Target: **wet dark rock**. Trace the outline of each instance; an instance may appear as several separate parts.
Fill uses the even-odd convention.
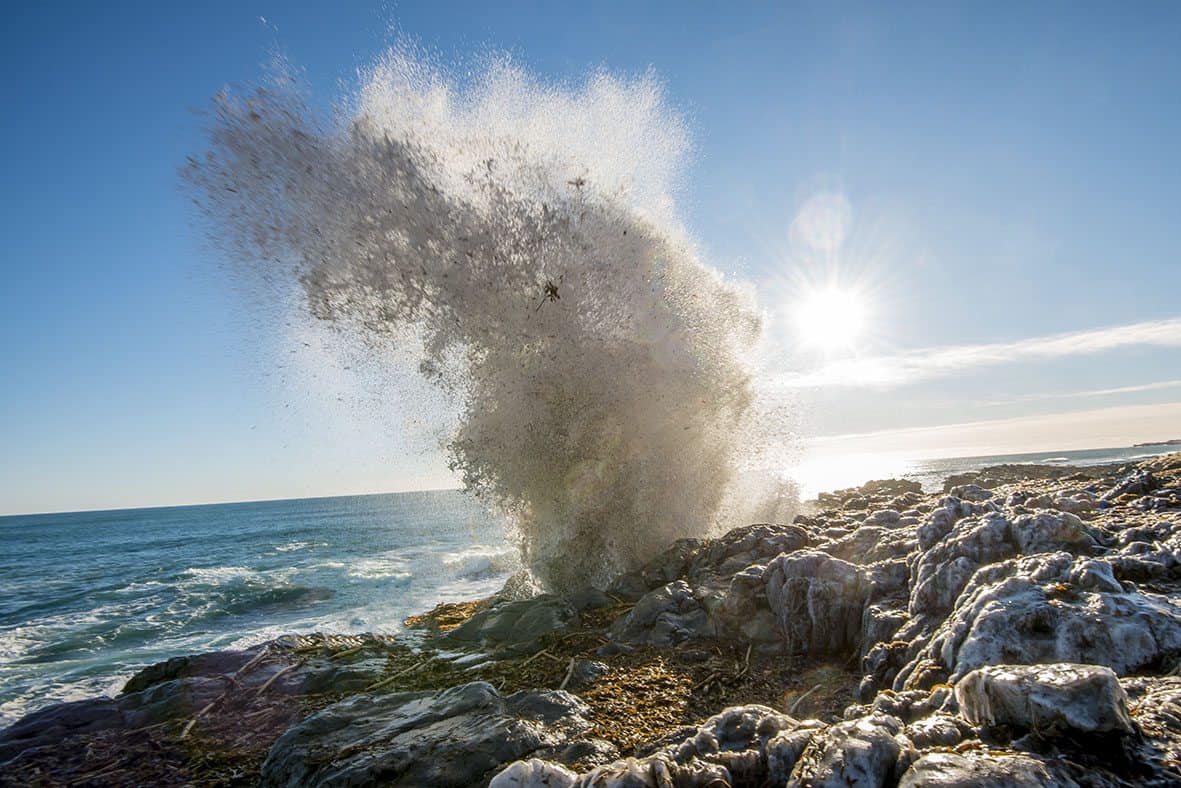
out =
[[[487,780],[501,765],[584,732],[591,727],[584,717],[588,708],[566,692],[518,693],[502,698],[490,684],[476,682],[436,693],[402,693],[387,695],[358,695],[328,707],[290,729],[274,743],[262,767],[261,786],[354,786],[363,785],[465,787]]]
[[[186,677],[221,674],[236,671],[251,660],[256,653],[257,649],[246,651],[224,651],[195,655],[180,656],[144,668],[127,681],[122,690],[124,694],[136,693],[154,685]]]
[[[610,627],[611,638],[624,643],[668,646],[692,639],[715,635],[715,629],[687,582],[679,579],[643,596],[630,611]]]
[[[0,732],[0,765],[25,751],[55,744],[69,736],[135,726],[142,720],[128,713],[113,699],[100,698],[57,704],[26,716],[12,725]]]
[[[1126,495],[1141,496],[1151,492],[1159,487],[1160,483],[1151,471],[1136,471],[1122,479],[1102,496],[1105,500],[1114,500]]]
[[[508,654],[528,653],[537,650],[540,639],[546,635],[576,624],[579,614],[567,600],[552,594],[546,594],[523,600],[501,601],[478,613],[462,624],[437,638],[437,643],[444,648],[470,648],[486,649]]]
[[[605,663],[593,660],[582,659],[575,662],[567,686],[570,690],[575,691],[592,684],[608,672],[609,668]]]

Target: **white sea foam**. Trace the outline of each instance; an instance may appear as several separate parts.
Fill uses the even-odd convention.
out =
[[[350,577],[366,579],[383,579],[406,580],[413,576],[408,563],[405,559],[394,556],[384,556],[354,561],[348,565],[347,573]]]
[[[450,397],[459,416],[446,443],[451,464],[469,490],[504,511],[514,522],[525,562],[543,583],[566,588],[599,581],[636,565],[678,537],[703,534],[723,515],[732,481],[757,448],[776,443],[775,420],[759,409],[749,356],[761,336],[760,318],[748,291],[704,264],[676,217],[674,198],[690,145],[684,124],[651,74],[627,79],[599,72],[574,85],[546,86],[503,58],[458,81],[400,47],[369,69],[334,118],[320,119],[295,81],[282,74],[262,88],[216,98],[209,152],[192,159],[186,175],[218,241],[232,254],[301,284],[309,312],[355,335],[379,359],[417,355],[419,371]]]
[[[255,570],[242,566],[220,566],[222,567],[190,568],[185,570],[182,575],[198,583],[209,584],[218,584],[230,580],[248,577],[256,574]]]
[[[276,546],[275,551],[283,553],[304,550],[313,546],[313,543],[305,541],[294,541],[282,545]]]
[[[515,551],[504,545],[475,545],[461,551],[444,554],[442,558],[443,565],[456,577],[481,577],[496,574],[507,574],[520,568],[519,556]]]

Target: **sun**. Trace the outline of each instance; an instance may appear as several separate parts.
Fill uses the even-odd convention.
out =
[[[830,352],[852,349],[865,331],[868,315],[867,305],[861,295],[852,289],[830,286],[822,288],[809,290],[795,306],[794,315],[799,337],[804,345],[815,350]]]

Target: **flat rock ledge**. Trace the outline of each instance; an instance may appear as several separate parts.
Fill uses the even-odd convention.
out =
[[[507,590],[489,600],[441,607],[413,619],[399,636],[290,636],[243,651],[181,657],[143,669],[117,696],[50,706],[0,732],[0,785],[494,786],[712,788],[727,786],[1181,786],[1181,453],[1136,464],[1079,469],[1003,466],[949,479],[942,493],[926,494],[911,481],[886,480],[824,495],[792,523],[749,525],[712,540],[682,540],[606,588],[532,597]]]

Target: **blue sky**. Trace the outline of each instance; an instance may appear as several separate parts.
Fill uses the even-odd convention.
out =
[[[0,344],[0,513],[390,490],[449,484],[442,461],[425,440],[403,438],[405,424],[336,401],[331,377],[312,384],[289,373],[285,333],[260,313],[201,240],[176,174],[186,155],[202,148],[199,111],[225,83],[250,82],[278,44],[326,102],[390,41],[391,22],[446,61],[462,61],[475,51],[504,50],[547,80],[576,79],[595,66],[631,73],[654,67],[693,130],[697,149],[686,179],[681,214],[712,265],[756,283],[764,300],[792,300],[791,283],[811,265],[791,242],[792,221],[817,196],[837,196],[849,210],[846,239],[836,253],[842,278],[866,288],[872,310],[858,360],[887,359],[902,379],[852,379],[827,361],[794,353],[790,329],[780,325],[785,383],[800,404],[802,430],[821,437],[996,421],[979,450],[1040,449],[1181,436],[1181,267],[1177,255],[1181,198],[1181,9],[1172,4],[1041,3],[1000,13],[992,3],[952,12],[947,4],[757,3],[723,15],[710,4],[580,3],[564,9],[549,3],[156,3],[42,4],[7,11],[3,36],[3,230]],[[913,448],[930,453],[964,443],[927,429]],[[1057,433],[1032,428],[1050,413]]]

